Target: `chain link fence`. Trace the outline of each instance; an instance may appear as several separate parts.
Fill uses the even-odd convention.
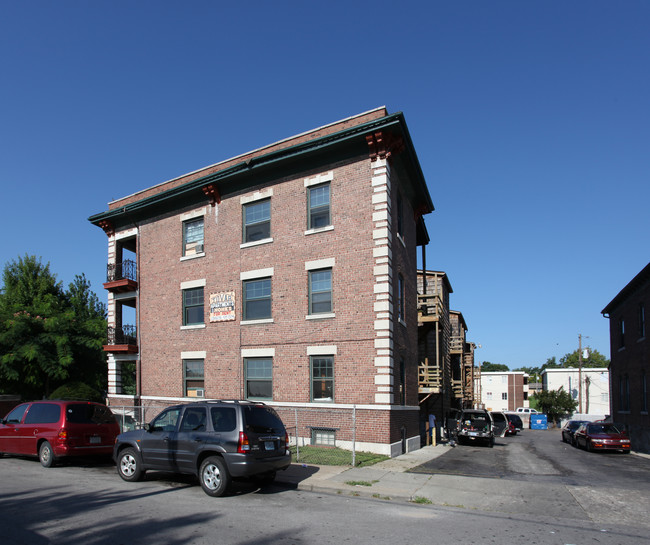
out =
[[[355,407],[349,408],[331,408],[287,407],[270,405],[278,413],[285,425],[289,438],[294,463],[320,465],[345,465],[354,466],[369,465],[387,458],[387,456],[357,451],[357,421],[358,411]],[[140,428],[148,422],[170,404],[164,402],[153,402],[140,406],[110,406],[123,432]]]
[[[356,408],[345,409],[335,408],[330,409],[308,408],[291,408],[274,406],[283,421],[289,435],[293,459],[296,463],[322,465],[357,465],[356,432]]]

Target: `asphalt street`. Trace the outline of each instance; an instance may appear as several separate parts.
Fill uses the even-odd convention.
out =
[[[367,468],[340,468],[294,465],[271,487],[259,488],[246,481],[238,482],[226,498],[208,498],[194,479],[150,471],[142,483],[127,483],[119,479],[112,464],[74,462],[44,470],[36,460],[12,457],[0,458],[0,542],[4,545],[78,544],[88,545],[153,544],[223,544],[418,543],[479,543],[560,545],[593,543],[630,545],[650,542],[650,524],[648,520],[650,459],[631,455],[586,453],[559,442],[559,432],[550,430],[501,439],[493,449],[471,446],[451,447],[428,447]]]

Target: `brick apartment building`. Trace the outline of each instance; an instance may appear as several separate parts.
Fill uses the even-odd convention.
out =
[[[288,422],[294,409],[308,409],[294,431],[297,437],[314,443],[347,446],[354,438],[357,449],[393,455],[420,447],[418,420],[418,367],[417,252],[429,243],[423,216],[434,209],[403,115],[378,108],[282,141],[199,170],[109,203],[108,210],[88,218],[108,235],[108,323],[109,403],[114,406],[141,406],[187,402],[199,397],[261,400],[275,407]],[[349,415],[352,407],[356,424],[353,431]]]
[[[480,377],[480,389],[481,403],[487,410],[500,411],[514,411],[519,407],[528,407],[528,374],[522,372],[516,371],[496,372],[481,372]]]
[[[603,316],[609,318],[611,358],[610,369],[610,396],[611,416],[614,422],[620,422],[628,427],[633,450],[650,453],[650,420],[648,404],[648,376],[650,372],[650,347],[647,337],[646,309],[650,303],[650,263],[634,277],[614,298],[602,311]]]

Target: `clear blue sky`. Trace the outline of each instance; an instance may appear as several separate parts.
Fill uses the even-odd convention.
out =
[[[482,345],[476,359],[515,367],[539,364],[577,349],[579,333],[589,337],[585,342],[609,357],[608,322],[599,312],[648,262],[650,135],[650,5],[646,0],[606,1],[340,1],[321,2],[39,1],[19,2],[0,0],[0,266],[26,253],[40,256],[65,285],[83,271],[102,300],[107,250],[106,236],[86,218],[105,209],[111,200],[304,131],[383,105],[404,113],[437,211],[426,218],[432,241],[427,251],[427,266],[448,272],[453,289],[451,308],[462,311],[469,328],[468,339]]]

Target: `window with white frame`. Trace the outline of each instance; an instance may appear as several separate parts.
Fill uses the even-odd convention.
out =
[[[193,287],[182,290],[183,316],[183,325],[186,326],[204,324],[204,287]]]
[[[204,252],[204,217],[198,217],[191,219],[182,222],[183,234],[183,256],[193,256]]]
[[[258,278],[256,279],[244,280],[242,285],[243,293],[243,320],[248,321],[253,320],[268,319],[272,317],[271,308],[271,278]]]
[[[308,229],[318,229],[331,225],[330,202],[330,184],[326,183],[320,185],[308,188]]]
[[[309,315],[328,313],[332,313],[332,268],[316,270],[309,271]]]
[[[310,358],[311,382],[311,401],[316,402],[330,402],[334,401],[334,357],[330,355],[312,355]]]
[[[204,359],[183,359],[183,369],[184,395],[190,397],[204,397]]]
[[[271,199],[267,199],[259,201],[251,202],[243,205],[243,243],[260,241],[271,238]]]
[[[244,359],[245,391],[246,399],[270,400],[273,399],[272,377],[272,369],[273,359],[269,357],[253,357]]]
[[[505,392],[503,392],[501,396],[502,400],[507,400],[508,398],[508,394]]]

